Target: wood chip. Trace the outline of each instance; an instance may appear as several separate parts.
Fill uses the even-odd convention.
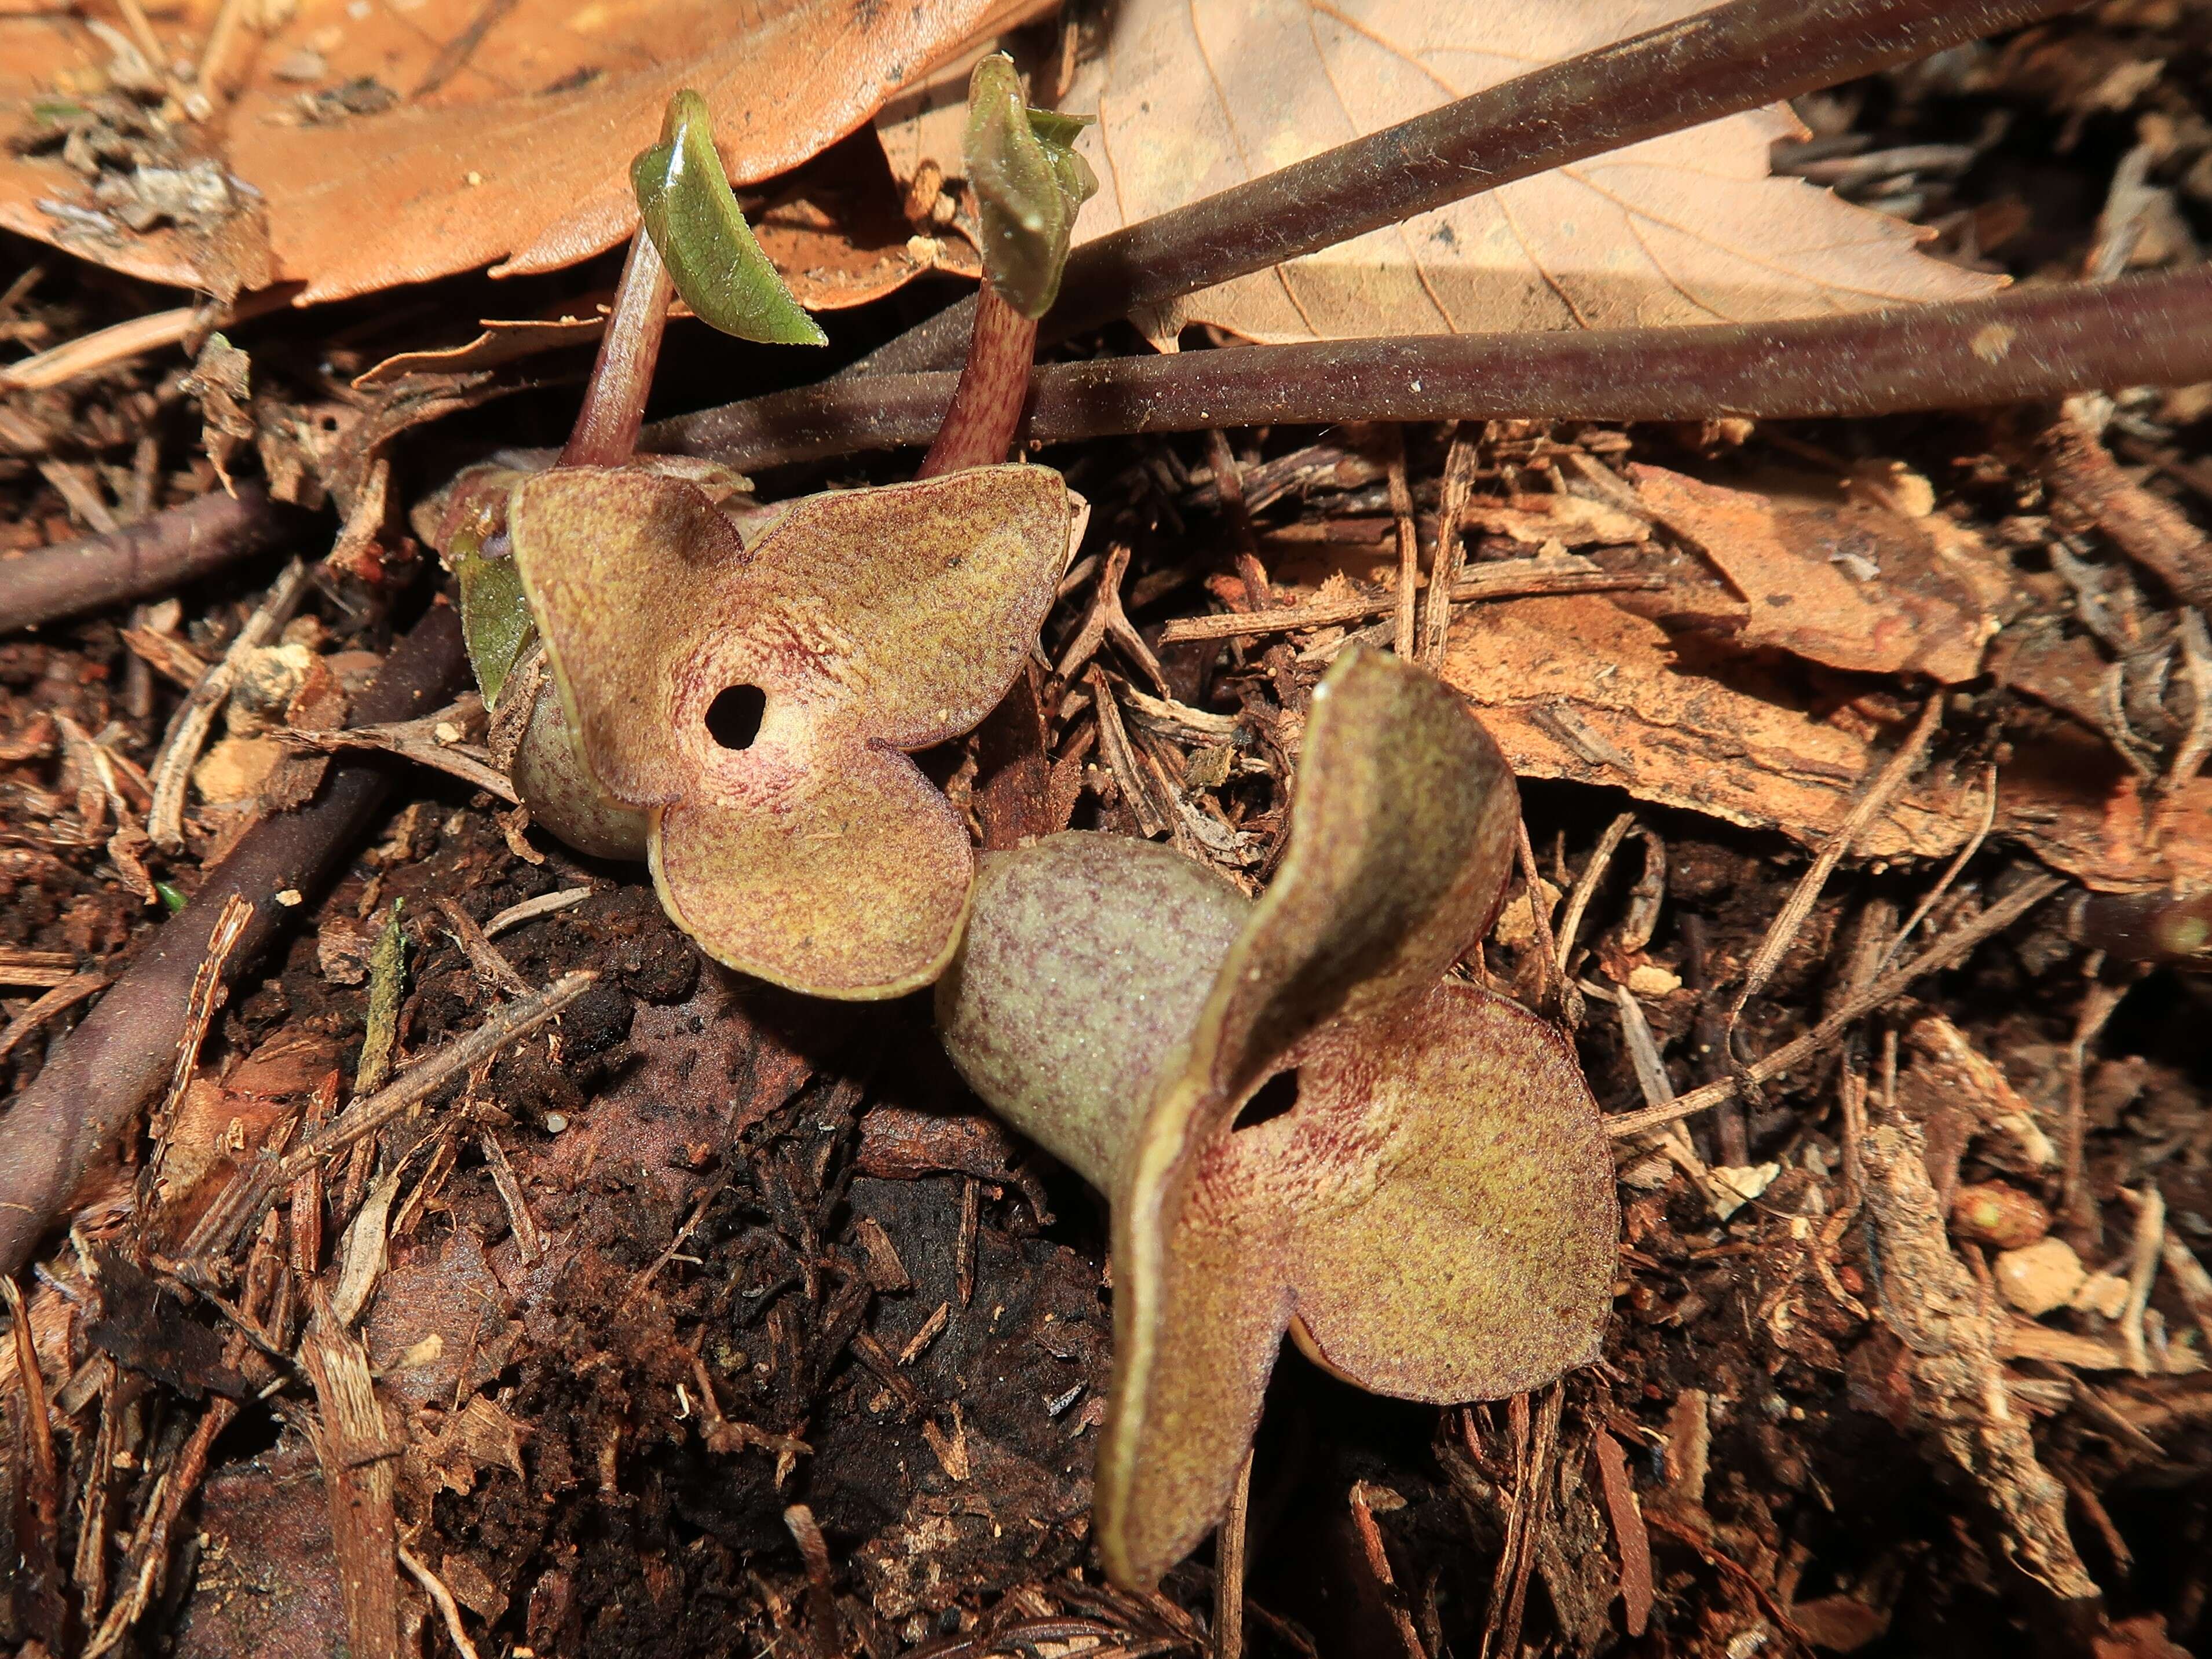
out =
[[[1645,1630],[1653,1601],[1650,1540],[1624,1453],[1618,1441],[1601,1425],[1595,1431],[1592,1449],[1614,1534],[1620,1570],[1620,1577],[1626,1626],[1631,1637],[1640,1637]]]
[[[309,1431],[325,1484],[350,1652],[359,1659],[401,1659],[397,1523],[393,1501],[397,1459],[405,1443],[387,1421],[375,1393],[366,1348],[328,1316],[327,1306],[319,1309],[301,1347],[301,1358],[316,1393],[318,1409]]]
[[[1997,1339],[1999,1328],[1970,1274],[1949,1249],[1942,1208],[1925,1168],[1921,1135],[1908,1123],[1883,1123],[1869,1129],[1864,1147],[1871,1239],[1881,1269],[1877,1282],[1882,1314],[1905,1345],[1903,1363],[1920,1416],[1944,1453],[1976,1480],[2005,1527],[2011,1553],[2020,1565],[2064,1601],[2087,1601],[2100,1593],[2079,1558],[2067,1528],[2064,1489],[2040,1466],[2027,1424],[2009,1405]]]
[[[221,660],[210,667],[187,698],[173,725],[169,738],[151,772],[152,803],[147,820],[147,833],[163,850],[175,853],[183,848],[182,815],[187,781],[210,732],[217,711],[228,696],[251,654],[269,642],[289,619],[308,589],[308,570],[305,562],[295,558],[288,565],[258,609],[240,629]]]

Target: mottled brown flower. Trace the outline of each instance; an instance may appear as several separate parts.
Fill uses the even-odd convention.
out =
[[[982,860],[967,938],[938,991],[939,1016],[954,1060],[984,1098],[1112,1198],[1115,1375],[1097,1466],[1097,1527],[1103,1558],[1116,1581],[1146,1587],[1196,1543],[1224,1509],[1285,1330],[1325,1366],[1376,1393],[1436,1402],[1492,1398],[1536,1386],[1598,1354],[1619,1224],[1607,1145],[1594,1099],[1561,1036],[1510,1000],[1444,974],[1486,930],[1504,894],[1518,813],[1513,776],[1455,695],[1396,659],[1354,647],[1319,687],[1307,727],[1287,854],[1256,902],[1167,848],[1077,832]],[[1296,1104],[1265,1121],[1234,1127],[1249,1102],[1287,1073]]]
[[[975,863],[965,827],[907,754],[970,730],[1003,695],[1035,639],[1069,550],[1070,497],[1056,472],[1005,465],[884,488],[828,493],[789,503],[766,529],[738,524],[696,484],[636,469],[563,468],[522,479],[507,503],[514,556],[584,764],[608,796],[649,814],[647,856],[664,907],[711,954],[730,966],[807,994],[848,999],[895,996],[935,979],[951,953],[968,907]]]

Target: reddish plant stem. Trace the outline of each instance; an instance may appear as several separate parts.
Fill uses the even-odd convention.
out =
[[[619,466],[634,456],[665,330],[673,285],[657,250],[641,227],[634,234],[580,410],[558,464],[566,466]]]
[[[331,873],[385,799],[392,780],[389,763],[356,755],[339,757],[321,794],[302,810],[265,818],[212,871],[185,910],[164,924],[81,1024],[53,1047],[38,1076],[0,1120],[0,1276],[15,1274],[63,1209],[93,1158],[118,1138],[142,1106],[167,1079],[195,977],[206,955],[211,928],[232,894],[252,902],[255,912],[227,963],[234,981],[301,908],[278,900],[280,893],[312,894]],[[441,602],[397,645],[354,710],[354,724],[368,725],[410,719],[442,705],[463,683],[468,668],[456,611]]]
[[[1033,366],[1037,324],[1005,301],[988,279],[980,288],[968,356],[943,423],[915,476],[927,477],[963,468],[1003,462],[1020,423]]]
[[[259,483],[240,483],[234,496],[217,490],[112,532],[58,544],[6,562],[0,581],[0,633],[25,629],[112,604],[161,592],[272,546],[295,528],[303,514],[270,501]]]
[[[2185,383],[2212,377],[2212,265],[2118,283],[2019,288],[1983,301],[1765,324],[1539,334],[1425,337],[1244,348],[1039,367],[1033,374],[1024,436],[1038,442],[1245,425],[1523,417],[1615,421],[1857,416],[2007,404],[2114,386]],[[942,372],[828,382],[659,422],[643,435],[647,449],[703,455],[749,469],[928,441],[943,421],[955,378]]]
[[[1058,300],[1042,327],[1048,344],[1110,319],[1317,251],[1438,207],[1592,155],[1840,82],[2075,8],[2081,0],[1740,0],[1548,66],[1085,245],[1071,255]],[[973,301],[963,301],[852,365],[843,374],[906,373],[956,363]]]

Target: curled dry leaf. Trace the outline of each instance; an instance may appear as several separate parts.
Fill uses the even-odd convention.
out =
[[[1792,676],[1716,640],[1668,632],[1602,597],[1577,595],[1508,600],[1476,606],[1454,625],[1442,676],[1468,695],[1518,775],[1622,787],[1639,800],[1692,810],[1749,828],[1776,830],[1814,843],[1844,821],[1861,782],[1881,766],[1893,739],[1844,718],[1822,718],[1823,702]],[[2102,891],[2212,885],[2212,841],[2161,831],[2160,810],[2099,735],[2066,729],[2017,740],[2000,772],[1996,825],[2053,866]],[[1946,857],[1979,830],[1989,808],[1982,769],[1942,757],[1906,786],[1853,839],[1853,856],[1883,859]],[[2203,820],[2212,811],[2212,775],[2185,784],[2165,809],[2174,823]]]
[[[1994,282],[1915,255],[1915,229],[1801,182],[1769,177],[1770,144],[1803,131],[1781,107],[1727,118],[1559,169],[1185,299],[1142,322],[1163,343],[1188,322],[1210,322],[1256,340],[1751,320],[1975,296]],[[1559,0],[1441,7],[1415,0],[1122,0],[1098,54],[1085,63],[1060,101],[1100,118],[1077,145],[1103,183],[1077,225],[1079,245],[1521,74],[1706,9],[1705,0],[1597,6]],[[900,137],[885,143],[896,163],[917,146]],[[957,173],[957,154],[930,157]]]
[[[1914,522],[1875,504],[1823,496],[1811,480],[1778,480],[1765,492],[1730,489],[1650,465],[1634,465],[1630,472],[1653,516],[1707,556],[1749,603],[1749,619],[1740,638],[1747,645],[1773,645],[1831,667],[1868,672],[1917,672],[1948,684],[1978,676],[1984,647],[1999,627],[1990,608],[2012,587],[2003,567],[1971,532],[1932,518]]]
[[[715,113],[716,143],[732,178],[743,185],[782,173],[865,122],[887,95],[963,46],[1033,15],[1035,0],[956,0],[921,7],[852,6],[824,0],[769,0],[735,20],[726,10],[659,0],[615,9],[529,0],[489,9],[368,8],[322,0],[276,9],[270,33],[236,30],[221,63],[204,64],[220,0],[191,0],[153,21],[164,56],[203,66],[221,102],[234,88],[220,123],[167,123],[172,143],[141,119],[109,47],[66,9],[0,18],[0,109],[9,128],[53,140],[0,155],[0,225],[143,277],[218,292],[298,279],[308,302],[346,297],[500,262],[501,275],[555,270],[616,244],[638,222],[621,164],[653,142],[665,98],[675,85],[697,86]],[[175,185],[205,178],[206,189],[180,194]],[[66,131],[87,134],[65,154]]]
[[[566,468],[521,479],[507,505],[514,553],[585,769],[609,797],[649,814],[648,855],[663,906],[710,954],[731,966],[811,994],[852,999],[894,996],[933,980],[950,957],[969,902],[974,857],[959,817],[905,753],[969,731],[1002,696],[1034,641],[1069,551],[1071,497],[1056,473],[1039,467],[976,468],[922,482],[816,495],[787,505],[772,529],[751,540],[700,486],[639,469]]]
[[[976,255],[964,240],[916,236],[903,213],[902,200],[878,155],[859,139],[842,142],[778,182],[781,187],[750,221],[758,246],[794,299],[810,313],[870,304],[933,270],[972,279],[981,272]],[[394,354],[354,379],[356,390],[386,385],[410,373],[459,374],[496,367],[550,351],[594,345],[604,331],[609,292],[574,296],[536,318],[479,319],[474,331],[458,327],[445,341]],[[669,309],[672,320],[690,313],[679,299]]]
[[[985,1099],[1110,1195],[1115,1276],[1115,1376],[1097,1465],[1097,1525],[1103,1559],[1118,1582],[1147,1586],[1195,1543],[1226,1504],[1285,1330],[1328,1368],[1374,1391],[1437,1402],[1492,1397],[1532,1387],[1596,1355],[1617,1233],[1611,1170],[1595,1105],[1565,1042],[1516,1004],[1442,975],[1488,926],[1509,875],[1518,801],[1504,761],[1455,695],[1398,659],[1353,647],[1316,694],[1285,859],[1258,901],[1163,846],[1076,831],[982,860],[968,937],[938,991],[939,1017],[953,1060]],[[1237,1115],[1272,1079],[1297,1091],[1288,1112],[1233,1130]]]

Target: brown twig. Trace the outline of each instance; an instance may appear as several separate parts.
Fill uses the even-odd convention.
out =
[[[2069,403],[2039,435],[2036,449],[2042,475],[2051,491],[2061,523],[2070,528],[2097,527],[2128,558],[2153,574],[2185,605],[2212,607],[2212,547],[2176,506],[2129,477],[2107,449],[2098,433]]]
[[[1644,1634],[1654,1601],[1649,1538],[1626,1458],[1619,1442],[1601,1425],[1594,1429],[1592,1451],[1613,1528],[1620,1569],[1619,1577],[1626,1628],[1632,1638]]]
[[[404,1436],[396,1436],[374,1389],[366,1348],[331,1317],[319,1284],[313,1289],[319,1306],[300,1352],[319,1407],[309,1433],[323,1474],[350,1652],[362,1659],[398,1659],[400,1652],[397,1522],[394,1505],[398,1453],[405,1448]]]
[[[234,495],[217,491],[108,533],[55,544],[7,562],[0,590],[0,632],[16,631],[121,602],[161,593],[279,544],[296,528],[305,515],[270,501],[260,484],[241,482]]]
[[[1516,78],[1088,244],[1073,252],[1042,336],[1048,343],[1113,319],[1322,249],[1454,202],[1574,161],[1860,76],[2070,9],[2078,0],[1739,0]],[[873,375],[940,367],[957,361],[971,301],[962,301],[845,371]],[[1226,417],[1213,425],[1252,424]]]
[[[1461,576],[1452,585],[1449,598],[1453,604],[1530,596],[1618,591],[1661,591],[1667,584],[1662,577],[1614,574],[1576,555],[1501,560]],[[1400,600],[1396,592],[1171,620],[1162,629],[1162,644],[1222,639],[1321,628],[1364,621],[1395,611]]]
[[[1464,429],[1453,430],[1444,467],[1430,578],[1421,622],[1420,660],[1433,672],[1440,672],[1444,659],[1451,613],[1464,559],[1462,522],[1470,498],[1480,452],[1475,440]]]
[[[222,1006],[227,989],[227,965],[252,919],[253,905],[242,896],[234,892],[226,896],[211,930],[205,956],[195,975],[188,996],[183,1028],[176,1044],[174,1061],[163,1107],[164,1113],[173,1113],[183,1099],[215,1014]]]
[[[21,1012],[0,1036],[0,1059],[4,1059],[18,1044],[57,1016],[100,991],[109,982],[106,974],[96,970],[72,975],[43,994]]]
[[[2087,981],[2067,1055],[2066,1109],[2061,1145],[2061,1171],[2057,1212],[2069,1224],[2094,1234],[2098,1227],[2095,1201],[2084,1175],[2087,1130],[2086,1076],[2090,1050],[2124,996],[2128,986],[2092,978]]]
[[[1522,878],[1540,960],[1546,1001],[1555,1008],[1571,1032],[1579,1029],[1584,1011],[1581,991],[1566,980],[1549,907],[1542,900],[1543,885],[1524,817],[1516,823],[1516,857]]]
[[[1527,417],[1619,421],[1857,416],[2033,401],[2087,387],[2212,380],[2212,267],[2105,283],[2027,286],[1978,301],[1784,321],[1650,329],[1333,341],[1041,366],[1033,376],[1024,434],[1036,443],[1243,425]],[[939,372],[837,380],[654,423],[640,439],[647,451],[700,454],[747,470],[929,441],[942,423],[956,377]]]
[[[1090,664],[1105,641],[1112,639],[1143,672],[1163,696],[1168,695],[1167,681],[1158,659],[1127,617],[1121,602],[1121,587],[1133,551],[1127,541],[1111,543],[1095,581],[1092,605],[1073,635],[1054,673],[1062,682],[1071,681]]]
[[[255,913],[230,961],[234,975],[257,960],[304,894],[317,889],[384,799],[392,775],[374,761],[340,760],[319,798],[298,811],[264,820],[212,871],[190,908],[164,926],[84,1022],[49,1054],[42,1072],[0,1121],[0,1274],[16,1271],[63,1206],[98,1149],[112,1142],[167,1076],[194,975],[204,957],[211,929],[228,897],[238,894],[254,904]],[[457,615],[441,604],[398,644],[355,711],[365,722],[404,719],[448,697],[466,669]]]
[[[1898,750],[1867,784],[1842,823],[1825,839],[1815,858],[1775,916],[1747,969],[1744,981],[1729,1009],[1723,1026],[1726,1052],[1733,1055],[1735,1030],[1744,1007],[1761,992],[1802,928],[1834,868],[1850,849],[1853,840],[1885,807],[1918,765],[1940,723],[1943,698],[1940,692],[1928,699],[1915,726]]]
[[[835,1597],[835,1584],[827,1543],[809,1506],[798,1503],[786,1508],[783,1517],[788,1531],[799,1551],[809,1580],[808,1611],[809,1628],[815,1659],[832,1659],[846,1647],[841,1640]]]
[[[83,1651],[84,1659],[99,1659],[121,1645],[131,1626],[143,1614],[159,1590],[168,1564],[176,1524],[204,1476],[216,1439],[240,1413],[239,1401],[219,1396],[208,1401],[191,1437],[156,1492],[149,1510],[131,1542],[124,1590]]]
[[[1604,879],[1613,857],[1636,822],[1633,813],[1617,814],[1602,833],[1569,892],[1557,935],[1557,948],[1563,973],[1576,972],[1575,951],[1583,918],[1599,884]]]
[[[1253,1455],[1248,1448],[1242,1461],[1228,1507],[1216,1534],[1216,1574],[1213,1632],[1213,1659],[1242,1659],[1247,1571],[1246,1551]]]
[[[500,1006],[466,1036],[448,1043],[414,1064],[376,1092],[355,1103],[333,1122],[307,1138],[279,1166],[282,1178],[287,1181],[313,1163],[349,1146],[413,1109],[446,1084],[534,1030],[568,1006],[599,977],[593,970],[572,971],[535,994]]]
[[[1885,948],[1876,969],[1887,967],[1948,891],[1983,845],[1994,826],[1997,810],[1999,776],[1997,763],[1990,762],[1984,775],[1983,815],[1974,831],[1907,918]]]
[[[0,1276],[0,1297],[4,1297],[10,1318],[18,1382],[24,1396],[24,1440],[29,1455],[30,1508],[50,1534],[58,1519],[58,1473],[52,1436],[45,1383],[27,1307],[11,1275]]]
[[[1411,659],[1417,646],[1417,587],[1419,584],[1419,539],[1401,434],[1395,427],[1386,428],[1392,441],[1386,476],[1398,555],[1397,583],[1393,593],[1393,650],[1401,658]]]
[[[1391,1490],[1362,1480],[1353,1481],[1348,1497],[1356,1535],[1359,1540],[1362,1561],[1367,1570],[1374,1590],[1389,1614],[1406,1659],[1426,1659],[1426,1653],[1403,1592],[1397,1584],[1374,1512],[1378,1504],[1389,1510],[1404,1507],[1404,1498]]]
[[[179,711],[161,753],[150,771],[152,802],[148,818],[148,833],[156,844],[173,853],[183,848],[182,815],[187,781],[210,732],[217,713],[233,691],[252,653],[267,645],[289,620],[307,590],[308,569],[303,560],[295,558],[286,566],[260,605],[240,629],[222,658],[209,667]]]

